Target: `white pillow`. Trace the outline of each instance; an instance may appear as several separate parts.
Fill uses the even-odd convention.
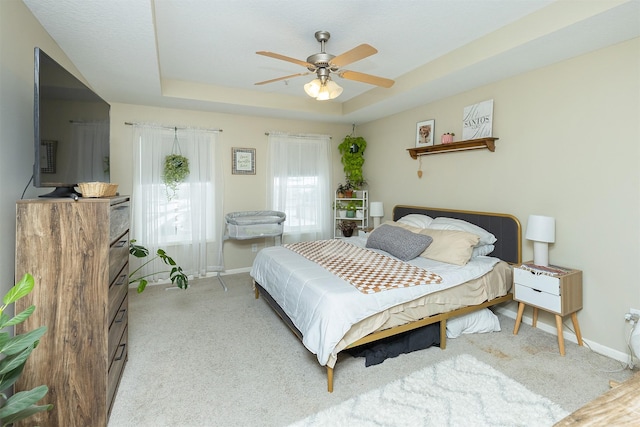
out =
[[[478,245],[487,245],[494,244],[497,240],[493,234],[476,225],[460,219],[442,217],[438,217],[433,220],[428,228],[447,230],[456,230],[469,232],[477,235],[481,238]]]
[[[489,255],[495,249],[495,245],[480,245],[473,248],[471,257],[484,256]]]
[[[433,220],[433,218],[429,216],[421,214],[408,214],[397,220],[397,222],[419,228],[429,228],[429,226]]]
[[[494,332],[501,331],[499,320],[497,316],[492,311],[487,308],[464,315],[448,319],[446,325],[446,334],[447,338],[456,338],[463,334]]]

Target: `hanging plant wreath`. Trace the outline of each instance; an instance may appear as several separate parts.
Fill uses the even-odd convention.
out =
[[[171,154],[166,156],[162,178],[167,188],[167,196],[170,201],[173,198],[177,192],[178,186],[190,173],[189,166],[189,162],[187,158],[179,154]]]

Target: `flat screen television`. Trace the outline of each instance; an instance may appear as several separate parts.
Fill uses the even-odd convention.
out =
[[[34,129],[35,141],[34,186],[38,188],[53,187],[53,191],[39,197],[73,197],[82,195],[74,188],[81,182],[110,182],[109,173],[110,146],[109,142],[110,122],[110,105],[78,79],[39,48],[35,47],[34,64]]]

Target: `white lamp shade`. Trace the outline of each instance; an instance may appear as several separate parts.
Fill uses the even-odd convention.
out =
[[[370,213],[371,217],[383,217],[384,215],[384,209],[383,202],[371,202],[370,207]]]
[[[307,94],[312,97],[315,98],[317,97],[320,91],[321,86],[321,82],[319,79],[315,79],[310,82],[304,85],[304,89]]]
[[[527,222],[526,239],[539,242],[551,243],[555,242],[555,219],[552,217],[537,215],[530,215]]]

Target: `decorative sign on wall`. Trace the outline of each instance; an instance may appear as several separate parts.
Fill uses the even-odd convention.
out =
[[[232,148],[232,174],[249,174],[256,175],[255,164],[255,159],[256,149],[252,148]]]
[[[463,131],[462,140],[468,140],[493,136],[492,135],[493,103],[493,98],[464,108],[463,115]]]

